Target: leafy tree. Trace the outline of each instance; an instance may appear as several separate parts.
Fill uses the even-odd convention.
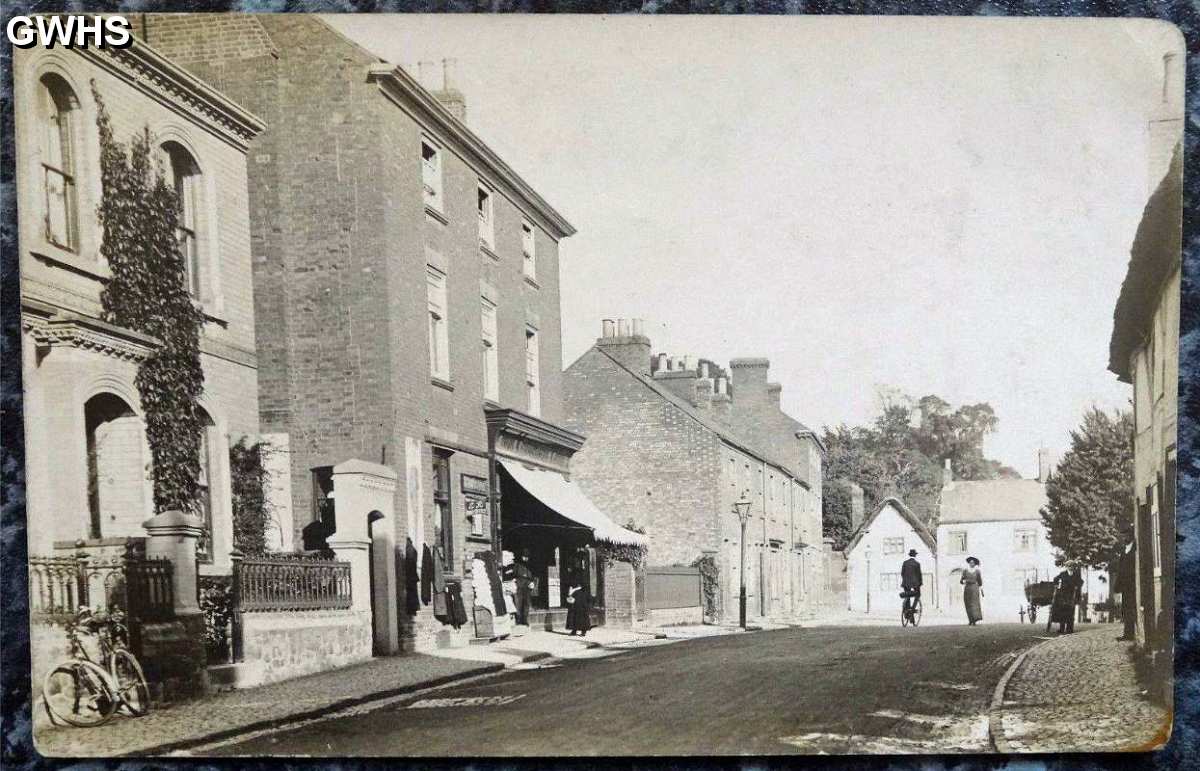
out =
[[[157,338],[160,344],[140,366],[134,382],[139,392],[151,454],[155,508],[158,512],[175,509],[199,515],[199,458],[202,424],[197,401],[203,390],[204,380],[199,358],[199,336],[203,317],[186,290],[184,259],[176,235],[179,212],[179,198],[156,161],[148,128],[125,144],[115,139],[103,99],[93,81],[92,88],[97,107],[96,121],[100,139],[102,198],[97,212],[104,233],[100,249],[113,275],[100,297],[105,321]]]
[[[853,531],[851,490],[849,484],[841,480],[834,480],[824,486],[822,500],[823,536],[833,539],[833,547],[838,550],[844,549]]]
[[[878,392],[878,414],[868,426],[826,428],[823,439],[828,451],[825,464],[826,496],[833,508],[827,536],[837,538],[837,509],[841,504],[835,491],[831,500],[828,491],[835,480],[853,481],[863,487],[866,506],[871,509],[887,496],[899,496],[927,525],[933,525],[936,519],[942,483],[942,465],[948,458],[957,479],[971,480],[1018,476],[1014,470],[983,455],[984,437],[997,429],[998,420],[991,406],[985,403],[963,405],[956,408],[936,395],[928,395],[915,400],[897,389],[881,388]]]
[[[1041,512],[1051,544],[1060,551],[1067,567],[1103,568],[1118,555],[1122,544],[1122,532],[1129,522],[1133,509],[1133,459],[1132,446],[1133,422],[1131,413],[1124,411],[1110,415],[1094,407],[1084,415],[1081,426],[1071,433],[1071,447],[1064,455],[1047,485],[1048,504]]]

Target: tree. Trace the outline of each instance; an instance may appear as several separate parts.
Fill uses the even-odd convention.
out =
[[[895,388],[881,387],[877,393],[877,414],[868,426],[826,427],[823,438],[828,452],[824,468],[827,500],[832,481],[847,480],[863,487],[866,506],[872,509],[888,496],[899,496],[922,521],[931,526],[935,524],[941,492],[943,463],[949,459],[956,478],[970,480],[1017,477],[1015,470],[984,456],[983,439],[995,431],[999,422],[992,407],[986,403],[966,404],[957,408],[934,394],[915,400]],[[839,500],[832,499],[829,537],[837,538]]]
[[[1110,414],[1096,408],[1084,414],[1080,427],[1071,433],[1071,447],[1064,455],[1047,485],[1048,505],[1040,510],[1050,543],[1061,552],[1065,567],[1103,568],[1118,556],[1123,543],[1123,530],[1130,524],[1133,508],[1133,454],[1132,450],[1133,418],[1127,410]]]
[[[233,546],[247,555],[258,555],[270,550],[270,545],[278,548],[280,544],[266,544],[267,526],[274,521],[274,509],[267,496],[266,489],[270,476],[265,464],[265,455],[272,450],[265,442],[249,444],[243,436],[230,449],[230,471],[233,525]]]
[[[843,550],[853,532],[851,488],[849,484],[841,480],[834,480],[824,485],[822,501],[822,517],[824,537],[833,539],[833,547],[837,550]]]

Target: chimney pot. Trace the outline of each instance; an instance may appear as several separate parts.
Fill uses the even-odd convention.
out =
[[[604,319],[602,322],[602,337],[606,338],[610,338],[614,336],[614,328],[615,322],[611,319]]]
[[[431,61],[418,61],[418,81],[422,87],[428,90],[436,90],[433,80],[436,64]]]
[[[657,364],[656,371],[666,371],[669,366],[668,356],[664,353],[660,353],[657,358]]]
[[[644,335],[643,328],[644,324],[643,320],[639,318],[632,319],[632,326],[631,330],[633,335],[640,336]]]
[[[709,366],[708,362],[700,362],[700,376],[703,378],[708,378],[709,374]]]
[[[943,474],[943,486],[946,487],[950,486],[953,482],[953,472],[950,458],[946,458],[944,461]]]
[[[621,318],[623,319],[618,319],[617,326],[617,335],[620,337],[625,337],[629,336],[629,325],[627,319]]]

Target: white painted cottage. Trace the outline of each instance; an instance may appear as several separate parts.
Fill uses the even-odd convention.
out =
[[[937,602],[936,542],[932,534],[901,500],[889,496],[861,524],[848,543],[845,552],[847,560],[847,602],[849,611],[899,615],[902,602],[900,595],[900,571],[910,549],[915,549],[924,574],[923,603],[927,608],[933,608]]]

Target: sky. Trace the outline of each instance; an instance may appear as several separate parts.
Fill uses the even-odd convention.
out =
[[[560,244],[564,367],[594,344],[604,318],[642,318],[654,352],[714,359],[765,355],[787,412],[813,428],[867,422],[876,413],[879,387],[961,403],[989,402],[1000,420],[984,451],[1028,476],[1035,476],[1040,445],[1061,458],[1085,409],[1127,407],[1130,393],[1107,369],[1112,313],[1149,187],[1147,121],[1162,107],[1162,55],[1182,45],[1169,26],[1136,20],[774,17],[345,16],[325,19],[374,54],[417,73],[416,62],[454,59],[454,84],[467,98],[467,124],[579,230]]]

